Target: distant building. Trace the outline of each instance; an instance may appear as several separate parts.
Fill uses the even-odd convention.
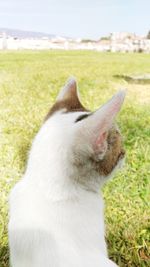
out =
[[[1,47],[2,45],[2,50],[6,50],[7,48],[7,36],[5,32],[3,32],[2,35],[2,40]]]
[[[14,38],[14,36],[8,36],[4,33],[0,33],[0,49],[3,50],[7,49],[12,50],[23,50],[27,49],[34,50],[48,50],[53,49],[76,50],[93,50],[103,52],[125,52],[123,53],[130,52],[141,52],[150,53],[150,41],[147,37],[139,36],[133,33],[125,32],[113,32],[107,37],[102,38],[98,41],[92,40],[87,40],[67,38],[59,36],[51,37],[44,36],[34,38],[31,34],[29,38]]]

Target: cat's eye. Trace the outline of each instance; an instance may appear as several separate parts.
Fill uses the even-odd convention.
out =
[[[86,118],[92,114],[83,114],[79,116],[75,121],[75,123],[80,121]]]

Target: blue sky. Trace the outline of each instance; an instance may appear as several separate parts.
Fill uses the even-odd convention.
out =
[[[150,0],[0,0],[0,27],[4,27],[18,29],[36,31],[40,31],[60,35],[71,37],[93,38],[97,39],[102,36],[108,35],[110,32],[125,31],[134,32],[138,34],[146,34],[150,29]]]

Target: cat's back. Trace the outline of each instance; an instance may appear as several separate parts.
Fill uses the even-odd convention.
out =
[[[80,192],[78,196],[69,200],[65,200],[53,201],[41,192],[36,185],[30,183],[25,179],[18,182],[11,192],[10,199],[10,214],[9,231],[11,250],[16,251],[11,255],[15,255],[15,252],[22,254],[22,251],[29,256],[33,247],[38,248],[42,250],[46,247],[50,249],[50,253],[55,255],[48,256],[54,261],[55,266],[59,266],[55,260],[56,258],[60,262],[65,262],[64,255],[73,255],[67,259],[67,264],[71,264],[71,266],[76,266],[80,264],[84,258],[88,258],[92,248],[94,255],[99,258],[99,248],[106,254],[106,249],[103,237],[104,225],[99,225],[99,216],[103,209],[103,203],[100,202],[99,197],[92,193],[84,192]],[[72,257],[76,260],[73,265]],[[94,229],[91,233],[90,226]],[[47,251],[45,248],[44,254],[46,255]],[[41,261],[37,255],[37,260]],[[102,239],[99,239],[100,234]],[[93,243],[95,248],[93,249]]]
[[[46,194],[46,193],[42,187],[40,188],[39,186],[27,179],[23,179],[15,185],[10,194],[9,200],[10,204],[10,222],[12,221],[19,225],[19,224],[23,227],[24,224],[27,223],[33,224],[35,221],[34,227],[40,227],[40,224],[46,226],[46,224],[49,230],[50,226],[59,227],[60,224],[65,225],[70,223],[70,227],[73,223],[80,224],[82,220],[88,219],[88,224],[91,217],[91,220],[99,223],[99,218],[100,214],[103,214],[103,201],[101,197],[97,194],[83,190],[77,189],[75,194],[70,195],[66,196],[59,199],[53,199],[53,195]],[[91,215],[89,219],[89,214]]]
[[[10,216],[9,229],[14,226],[16,227],[14,228],[21,228],[35,224],[34,225],[34,227],[38,227],[40,223],[40,218],[42,217],[38,215],[42,212],[42,211],[44,207],[41,207],[42,203],[41,204],[40,194],[38,198],[36,187],[36,186],[23,179],[17,183],[12,190],[10,194],[9,200],[10,206]]]

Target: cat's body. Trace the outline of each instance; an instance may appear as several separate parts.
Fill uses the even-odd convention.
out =
[[[119,110],[124,98],[123,93],[118,96],[114,100],[102,107],[103,111],[98,114],[98,110],[95,115],[85,110],[78,100],[75,82],[71,81],[59,96],[58,100],[49,113],[44,124],[37,135],[33,143],[24,177],[14,188],[11,193],[10,202],[9,238],[10,250],[10,259],[12,267],[112,267],[117,265],[108,259],[106,245],[104,235],[103,200],[99,190],[102,186],[105,180],[120,163],[124,155],[124,151],[121,145],[121,138],[116,126],[112,124],[114,117]],[[113,107],[109,111],[113,119],[109,118],[109,123],[104,119],[100,127],[103,133],[96,136],[95,132],[100,130],[97,126],[97,115],[101,121],[106,116],[108,104]],[[89,131],[89,126],[93,127],[94,131]],[[92,122],[94,116],[96,116]]]

